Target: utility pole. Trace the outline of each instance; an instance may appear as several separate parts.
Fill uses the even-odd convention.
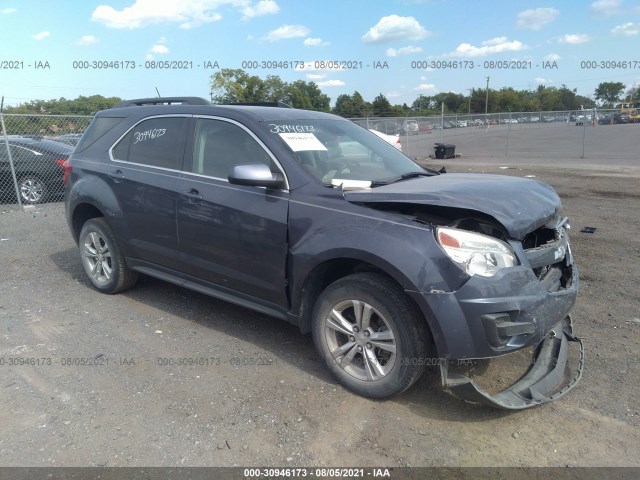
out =
[[[468,111],[468,115],[470,116],[471,112],[471,96],[473,89],[468,89],[469,93]]]
[[[489,86],[489,82],[490,78],[488,75],[486,78],[486,88],[485,109],[485,115],[486,131],[488,131],[489,122],[488,121],[488,106]]]

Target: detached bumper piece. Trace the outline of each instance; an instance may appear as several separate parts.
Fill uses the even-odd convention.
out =
[[[460,398],[467,401],[487,405],[498,409],[517,410],[529,408],[553,401],[563,396],[573,388],[581,378],[584,365],[584,350],[582,341],[573,335],[571,320],[569,316],[555,325],[546,337],[537,347],[531,366],[524,376],[510,387],[494,395],[484,391],[472,380],[464,375],[456,373],[448,373],[448,361],[441,364],[442,384]],[[576,342],[579,347],[579,356],[577,373],[569,381],[562,385],[570,344]]]

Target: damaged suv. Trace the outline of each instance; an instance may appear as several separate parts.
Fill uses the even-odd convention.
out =
[[[288,321],[313,336],[319,355],[341,384],[364,397],[385,398],[408,389],[429,365],[440,365],[443,384],[463,399],[508,409],[522,409],[558,398],[574,386],[582,374],[582,344],[573,336],[570,313],[576,299],[578,280],[559,198],[551,187],[536,180],[484,174],[444,174],[419,166],[391,145],[360,126],[334,115],[268,105],[214,105],[194,97],[135,99],[98,113],[66,165],[66,216],[88,278],[99,291],[111,294],[131,288],[142,273]],[[496,357],[537,345],[531,367],[516,384],[492,396],[468,377],[448,370],[452,360]],[[575,341],[579,352],[578,368],[567,376],[568,348]]]

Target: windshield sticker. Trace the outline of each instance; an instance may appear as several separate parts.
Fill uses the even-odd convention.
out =
[[[294,152],[307,151],[327,151],[327,149],[318,139],[313,133],[278,133],[281,137]]]
[[[134,132],[134,137],[135,141],[132,143],[135,144],[151,139],[155,139],[162,136],[166,133],[166,129],[162,128],[163,129],[153,129],[147,130],[143,132]]]
[[[314,125],[292,125],[294,124],[288,125],[284,124],[280,125],[276,124],[269,124],[271,134],[272,133],[315,133]]]

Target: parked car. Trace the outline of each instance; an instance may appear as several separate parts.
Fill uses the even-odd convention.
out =
[[[404,127],[405,127],[405,134],[414,135],[419,133],[419,126],[417,121],[407,121]]]
[[[598,120],[598,124],[601,125],[610,125],[614,123],[614,114],[608,113],[607,113],[600,116],[599,116]]]
[[[620,113],[615,113],[613,116],[613,123],[616,124],[626,124],[630,123],[629,115]]]
[[[439,365],[445,385],[462,398],[506,409],[522,409],[554,400],[574,387],[582,370],[582,351],[576,375],[564,381],[568,347],[575,341],[569,315],[577,295],[578,280],[559,197],[549,185],[520,177],[478,174],[443,174],[420,166],[373,133],[345,119],[330,114],[272,106],[214,105],[197,97],[129,100],[97,114],[66,165],[69,174],[65,197],[67,221],[89,281],[98,290],[111,295],[133,286],[141,272],[287,321],[312,335],[321,360],[343,386],[361,395],[382,399],[406,390],[419,378],[427,365]],[[498,357],[536,344],[540,347],[526,376],[502,392],[491,396],[467,376],[449,370],[452,360]],[[357,145],[352,158],[340,145]]]
[[[63,164],[74,149],[68,145],[39,137],[16,136],[8,136],[8,143],[12,159],[21,202],[27,204],[36,204],[50,199],[61,198],[64,191],[63,178],[64,173]],[[12,202],[16,202],[14,180],[4,139],[0,139],[0,199],[8,199]]]
[[[388,135],[386,134],[373,129],[369,129],[369,131],[370,131],[387,142],[388,143],[392,145],[397,149],[401,151],[402,151],[402,146],[400,140],[400,136],[398,135]]]
[[[424,132],[431,133],[434,127],[432,124],[428,123],[420,123],[419,126],[419,130],[420,132]]]
[[[359,142],[353,140],[349,137],[341,136],[336,136],[336,142],[327,142],[328,155],[342,158],[346,161],[368,161],[371,154],[371,151]],[[373,129],[368,130],[400,151],[402,151],[399,135],[388,135]],[[314,170],[316,167],[315,162],[304,162],[305,166],[313,165]]]
[[[54,137],[50,137],[49,139],[56,141],[62,142],[75,147],[79,141],[82,135],[83,134],[64,134]]]

